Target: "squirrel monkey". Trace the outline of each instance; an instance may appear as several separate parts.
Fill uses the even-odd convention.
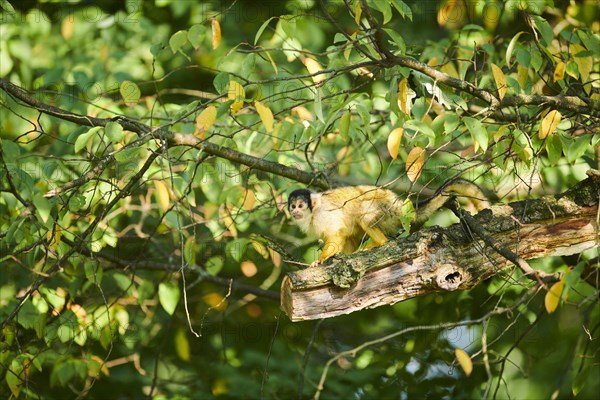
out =
[[[326,259],[338,253],[348,254],[357,250],[366,236],[370,237],[375,247],[388,241],[388,237],[396,235],[402,228],[401,217],[404,200],[390,190],[372,186],[361,185],[337,188],[318,193],[305,189],[298,189],[289,194],[288,209],[294,221],[304,233],[317,236],[324,241],[323,249],[318,261],[313,262],[311,266],[317,265]],[[470,198],[478,211],[490,206],[487,199],[479,187],[471,182],[461,179],[457,179],[449,182],[443,186],[431,197],[416,208],[416,218],[412,225],[413,230],[420,228],[434,212],[441,208],[453,193]]]

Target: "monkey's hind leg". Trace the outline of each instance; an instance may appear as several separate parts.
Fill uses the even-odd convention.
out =
[[[366,247],[367,249],[381,245],[387,242],[388,239],[381,229],[376,226],[372,226],[366,221],[360,221],[359,223],[361,227],[372,240],[373,244]]]

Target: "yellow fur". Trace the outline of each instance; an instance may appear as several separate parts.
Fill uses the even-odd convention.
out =
[[[317,236],[324,241],[323,250],[316,264],[338,253],[351,253],[356,251],[367,238],[371,238],[373,245],[377,246],[387,242],[389,236],[395,236],[402,228],[401,219],[403,200],[392,191],[373,186],[362,185],[338,188],[319,193],[310,192],[301,190],[293,192],[290,196],[288,207],[296,223],[305,233]],[[416,228],[420,227],[436,210],[443,206],[449,194],[456,193],[471,198],[478,210],[485,208],[488,204],[480,189],[472,183],[464,180],[455,180],[443,187],[421,207],[417,209]],[[307,204],[309,194],[311,204]]]

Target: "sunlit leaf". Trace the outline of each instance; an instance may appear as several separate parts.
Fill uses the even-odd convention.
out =
[[[314,84],[319,84],[323,82],[326,78],[324,74],[318,74],[322,69],[321,65],[315,60],[311,58],[307,57],[302,60],[310,75],[314,75],[312,77]]]
[[[549,135],[553,134],[561,120],[561,113],[557,110],[552,110],[546,114],[542,120],[540,126],[538,135],[540,139],[545,139]]]
[[[196,238],[195,236],[189,236],[184,245],[184,259],[188,265],[192,266],[196,264],[197,245]]]
[[[205,31],[206,29],[204,25],[200,24],[196,24],[191,26],[188,32],[187,37],[188,40],[194,48],[194,49],[198,49],[201,45],[204,39],[205,35]]]
[[[202,139],[204,138],[204,133],[207,132],[214,123],[217,117],[217,110],[215,106],[209,106],[200,113],[196,119],[196,127],[194,135]]]
[[[405,163],[407,176],[411,182],[415,182],[421,174],[425,161],[425,150],[417,146],[412,149],[408,155]]]
[[[520,31],[512,38],[507,48],[505,60],[508,67],[512,66],[511,65],[511,60],[514,49],[519,37],[524,33],[526,33],[524,31]]]
[[[216,50],[219,46],[221,41],[221,29],[219,21],[217,19],[213,18],[211,21],[212,37],[212,48]]]
[[[174,55],[188,40],[188,37],[187,39],[188,34],[186,30],[180,30],[171,36],[169,40],[169,45]]]
[[[190,361],[191,356],[189,340],[186,334],[186,331],[182,328],[178,328],[175,333],[174,338],[174,345],[176,353],[181,360],[186,361]]]
[[[548,314],[553,313],[557,308],[560,302],[564,286],[564,282],[562,279],[561,281],[554,283],[548,291],[545,296],[544,301],[545,308]]]
[[[240,268],[243,275],[249,278],[255,276],[258,271],[258,270],[255,263],[249,260],[246,260],[241,263]]]
[[[154,180],[155,191],[161,210],[165,213],[170,207],[170,193],[168,187],[164,181],[160,180]]]
[[[487,130],[484,128],[479,120],[472,117],[464,117],[463,120],[468,129],[472,136],[474,141],[479,145],[484,152],[487,150],[488,144],[488,139],[489,141]]]
[[[257,31],[256,35],[255,36],[254,42],[255,46],[257,44],[259,39],[264,31],[268,26],[269,24],[275,17],[271,17],[264,22],[263,23]]]
[[[456,348],[455,351],[455,355],[461,367],[465,373],[466,377],[471,375],[473,369],[473,365],[471,357],[464,350],[460,348]]]
[[[492,63],[491,66],[492,72],[498,91],[498,95],[501,101],[503,99],[506,93],[507,87],[506,79],[504,74],[503,72],[496,64]]]
[[[388,137],[387,144],[388,151],[393,160],[397,158],[401,142],[402,137],[404,132],[404,128],[398,127],[391,131]]]
[[[566,65],[563,61],[558,61],[556,65],[553,76],[553,81],[556,82],[564,79],[564,77]]]
[[[270,108],[259,101],[255,101],[255,106],[256,110],[260,117],[265,129],[270,134],[273,130],[274,119],[273,114]]]
[[[401,224],[405,232],[410,232],[410,225],[415,221],[416,217],[416,212],[414,206],[412,202],[409,198],[406,198],[403,203],[401,209],[401,214],[400,218]]]
[[[137,104],[141,96],[141,92],[138,86],[133,82],[126,80],[121,83],[119,89],[120,93],[126,105],[131,107]]]
[[[351,115],[348,111],[347,113],[344,113],[340,119],[339,126],[339,133],[343,140],[348,140],[351,119]]]
[[[245,90],[241,84],[234,80],[230,80],[229,82],[228,95],[228,99],[234,101],[230,106],[230,108],[233,113],[237,113],[243,106],[245,98]]]
[[[158,287],[158,293],[159,301],[164,310],[171,316],[174,312],[180,299],[180,291],[179,287],[175,284],[171,282],[161,282]]]
[[[77,153],[81,151],[88,143],[93,137],[96,133],[102,129],[103,128],[98,126],[96,127],[90,128],[87,132],[79,135],[76,140],[74,144],[74,152]]]
[[[562,143],[560,137],[557,135],[552,135],[547,138],[545,144],[546,151],[548,156],[548,159],[551,165],[556,165],[560,159],[562,155]]]

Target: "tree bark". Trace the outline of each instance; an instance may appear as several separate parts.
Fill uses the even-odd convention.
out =
[[[397,239],[367,251],[334,257],[325,265],[288,273],[282,282],[281,293],[281,309],[294,321],[328,318],[364,309],[387,305],[432,292],[469,289],[513,264],[500,249],[515,253],[522,260],[544,257],[577,254],[600,243],[598,206],[600,195],[600,173],[590,170],[588,178],[563,194],[490,207],[471,218],[477,225],[477,234],[485,233],[485,238],[478,237],[464,220],[447,228],[435,227],[424,229],[407,237]]]

